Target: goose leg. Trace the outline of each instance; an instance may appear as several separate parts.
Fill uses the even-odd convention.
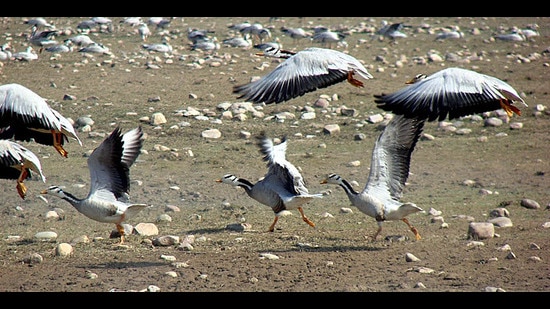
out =
[[[416,240],[420,240],[421,238],[418,231],[415,227],[411,225],[407,219],[408,218],[403,218],[402,221],[406,223],[412,232],[414,233]]]
[[[278,216],[275,216],[275,218],[273,222],[269,228],[269,232],[273,232],[274,230],[275,224],[276,224],[278,220]]]
[[[312,227],[315,227],[315,224],[306,217],[303,211],[302,207],[299,207],[297,208],[301,215],[304,222],[305,222]]]
[[[515,113],[519,116],[521,115],[521,111],[516,107],[511,105],[509,102],[509,100],[503,99],[501,99],[500,102],[501,107],[505,110],[509,118],[513,116],[513,113]]]
[[[354,86],[358,87],[362,87],[364,86],[362,82],[361,81],[356,79],[353,77],[354,73],[354,71],[348,71],[347,80],[348,82]]]
[[[116,226],[118,233],[119,231],[120,237],[120,243],[119,241],[118,245],[122,245],[124,242],[125,238],[125,234],[124,227],[120,224],[117,223]]]
[[[25,199],[27,189],[23,182],[27,178],[28,174],[28,173],[26,168],[22,168],[21,174],[17,180],[17,184],[16,186],[18,193],[22,199]]]
[[[377,231],[376,232],[372,237],[373,241],[375,241],[380,233],[381,233],[382,229],[382,221],[377,221],[378,227]]]
[[[53,146],[63,157],[67,157],[68,156],[68,152],[62,147],[61,142],[63,138],[63,134],[52,130],[53,140]]]

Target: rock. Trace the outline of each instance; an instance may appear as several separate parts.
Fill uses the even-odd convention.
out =
[[[66,257],[72,255],[74,250],[72,246],[70,244],[66,243],[61,243],[57,245],[56,248],[55,252],[56,256]]]
[[[470,224],[469,222],[468,235],[469,239],[477,240],[484,239],[492,238],[495,236],[494,231],[494,226],[492,223],[488,222],[471,222]]]
[[[529,209],[537,209],[541,208],[540,204],[537,202],[531,199],[522,199],[520,203],[521,206],[526,208]]]

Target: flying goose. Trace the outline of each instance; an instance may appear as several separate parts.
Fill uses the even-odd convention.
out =
[[[82,147],[82,143],[77,135],[70,121],[48,105],[44,99],[28,88],[19,84],[12,83],[8,84],[0,85],[0,130],[0,138],[5,139],[11,138],[21,141],[30,141],[32,138],[37,143],[54,147],[62,156],[67,157],[68,153],[63,147],[64,143],[69,140],[69,137],[75,139]]]
[[[346,80],[355,87],[364,87],[363,82],[353,77],[356,73],[366,80],[374,78],[356,58],[342,52],[330,49],[312,47],[296,52],[267,47],[264,51],[256,54],[256,55],[287,59],[272,71],[258,80],[242,85],[234,86],[233,93],[239,95],[237,99],[243,99],[255,103],[263,103],[267,104],[284,102],[321,88],[325,88]]]
[[[305,216],[302,206],[315,198],[322,198],[322,194],[310,194],[305,184],[305,180],[296,167],[286,159],[287,140],[284,136],[280,143],[275,145],[273,140],[268,138],[263,131],[257,138],[260,151],[263,155],[263,160],[267,162],[268,171],[262,179],[254,184],[247,180],[231,174],[224,175],[221,179],[217,179],[216,182],[229,184],[243,188],[250,197],[264,205],[271,207],[275,214],[275,219],[269,228],[269,232],[273,232],[280,215],[286,215],[288,210],[297,209],[300,213],[303,221],[312,227],[316,225]]]
[[[425,119],[413,118],[407,118],[401,115],[396,115],[389,122],[380,135],[375,143],[371,158],[370,172],[365,186],[361,192],[356,192],[350,183],[337,174],[331,174],[320,184],[337,184],[343,188],[352,204],[362,212],[376,220],[379,227],[371,239],[375,240],[382,230],[382,225],[384,221],[399,220],[405,222],[415,236],[415,240],[420,240],[421,236],[416,228],[412,226],[406,217],[423,209],[410,202],[405,203],[401,202],[402,193],[409,174],[411,155],[423,129]]]
[[[17,183],[16,187],[19,195],[24,200],[26,196],[27,188],[23,182],[27,179],[31,179],[34,171],[44,183],[47,180],[43,173],[40,160],[38,158],[34,153],[25,147],[13,141],[7,140],[0,140],[0,178],[5,179],[16,179]]]
[[[456,67],[441,70],[431,75],[419,74],[407,82],[408,86],[390,94],[373,95],[378,107],[386,111],[390,111],[396,114],[403,114],[409,117],[419,117],[426,118],[430,121],[442,121],[448,116],[449,120],[473,114],[496,110],[501,108],[505,110],[510,118],[514,113],[521,116],[521,111],[513,105],[516,101],[528,106],[514,88],[507,83],[495,77]]]
[[[40,192],[44,194],[51,194],[67,201],[78,211],[93,220],[105,223],[114,223],[120,235],[120,244],[123,244],[125,237],[123,222],[133,217],[148,205],[130,202],[129,196],[130,184],[129,170],[139,155],[143,144],[143,132],[141,126],[122,134],[120,127],[116,127],[112,132],[92,153],[87,160],[90,176],[90,189],[87,197],[80,199],[56,186],[52,186]]]

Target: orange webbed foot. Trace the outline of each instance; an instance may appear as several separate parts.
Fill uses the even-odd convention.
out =
[[[18,193],[22,199],[25,199],[27,190],[26,186],[21,182],[17,182],[16,188],[17,188]]]

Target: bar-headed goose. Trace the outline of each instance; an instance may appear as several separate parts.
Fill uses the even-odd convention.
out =
[[[411,155],[423,129],[425,119],[407,118],[401,115],[396,115],[389,122],[380,135],[375,143],[371,158],[370,172],[365,186],[361,192],[356,192],[350,183],[337,174],[331,174],[320,183],[325,184],[337,184],[344,189],[352,205],[356,207],[362,212],[375,219],[378,225],[378,229],[372,237],[374,241],[382,230],[383,221],[400,220],[406,223],[415,236],[416,240],[420,240],[421,236],[416,228],[410,224],[406,216],[421,211],[421,208],[410,202],[401,202],[402,195],[409,172]]]
[[[82,146],[81,141],[77,135],[70,121],[55,110],[40,96],[28,88],[19,84],[13,83],[11,84],[0,85],[0,126],[3,130],[0,134],[0,138],[5,139],[12,139],[23,141],[30,141],[32,138],[37,143],[54,147],[62,156],[67,157],[68,153],[63,147],[64,143],[69,140],[69,137],[75,139]]]
[[[352,86],[363,87],[363,82],[353,77],[357,74],[366,80],[373,78],[361,62],[352,56],[336,50],[311,47],[295,52],[268,47],[256,55],[287,59],[271,72],[257,80],[243,85],[233,87],[233,93],[239,95],[237,99],[243,99],[255,103],[280,103],[303,95],[347,80]]]
[[[403,114],[407,117],[420,117],[433,121],[437,119],[441,121],[448,117],[449,120],[468,115],[496,110],[501,108],[505,110],[510,118],[514,113],[521,116],[521,111],[513,105],[516,101],[526,106],[527,105],[514,88],[507,83],[495,77],[456,67],[441,70],[431,75],[419,74],[406,83],[410,85],[390,94],[373,95],[378,107],[386,111],[390,111],[395,114]]]
[[[17,183],[16,188],[21,198],[25,200],[27,188],[23,182],[27,179],[31,179],[34,171],[44,183],[47,180],[43,173],[40,160],[34,153],[25,147],[13,141],[7,140],[0,140],[0,178],[5,179],[16,179]]]
[[[138,203],[130,202],[129,196],[130,184],[129,170],[139,155],[143,144],[143,132],[140,126],[122,135],[120,127],[115,128],[112,132],[92,153],[87,160],[90,176],[90,189],[88,194],[85,198],[81,199],[63,190],[58,186],[51,186],[40,193],[53,195],[65,200],[71,204],[76,210],[93,220],[105,223],[114,223],[120,235],[120,244],[123,244],[125,237],[123,222],[133,217],[149,205]]]
[[[262,132],[258,137],[258,145],[263,156],[263,160],[267,162],[268,171],[262,179],[254,184],[247,180],[231,174],[224,175],[221,179],[216,179],[217,182],[229,184],[243,188],[250,197],[264,205],[271,207],[275,214],[275,218],[268,231],[272,233],[280,215],[285,215],[287,210],[297,209],[300,213],[303,221],[312,227],[316,227],[314,223],[306,217],[303,211],[302,206],[315,198],[321,198],[323,194],[310,194],[307,188],[303,177],[295,166],[286,159],[287,140],[284,136],[279,144],[275,145],[273,140],[269,138]]]

